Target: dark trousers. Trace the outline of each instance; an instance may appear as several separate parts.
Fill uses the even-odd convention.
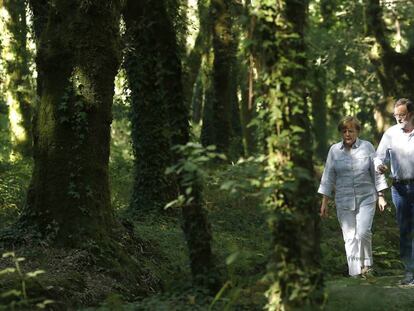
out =
[[[408,184],[394,183],[392,189],[392,199],[396,209],[396,216],[400,232],[400,255],[406,271],[414,272],[414,183]]]

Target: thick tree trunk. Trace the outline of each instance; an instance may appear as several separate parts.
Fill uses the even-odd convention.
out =
[[[269,186],[276,189],[267,201],[270,213],[270,227],[273,239],[268,275],[273,282],[267,293],[269,310],[299,310],[322,303],[322,276],[320,268],[319,233],[319,222],[313,177],[311,126],[308,109],[306,80],[307,70],[304,36],[307,14],[308,0],[287,1],[277,0],[271,4],[263,0],[260,11],[266,15],[259,15],[260,24],[259,29],[263,42],[259,42],[263,48],[264,79],[267,83],[267,98],[270,114],[269,125],[274,131],[268,139],[269,157],[267,170]]]
[[[13,151],[13,157],[26,157],[31,155],[32,149],[32,129],[31,125],[32,105],[32,87],[30,81],[30,75],[29,64],[30,54],[27,47],[26,1],[4,0],[3,5],[8,14],[4,16],[5,26],[7,31],[6,38],[3,42],[3,58],[5,62],[6,79],[5,84],[6,94],[6,98],[9,108],[9,120],[11,131],[11,139]]]
[[[119,25],[120,5],[118,1],[101,2],[97,0],[79,5],[57,0],[49,8],[47,15],[47,23],[42,23],[38,30],[38,45],[37,66],[42,75],[40,90],[40,100],[34,127],[34,170],[21,223],[29,226],[34,225],[56,245],[75,246],[82,245],[90,239],[98,243],[105,243],[114,227],[115,220],[110,205],[110,198],[108,174],[111,111],[114,89],[114,79],[118,68],[120,57]],[[31,0],[32,7],[38,7],[41,1]],[[45,20],[42,15],[39,20]]]

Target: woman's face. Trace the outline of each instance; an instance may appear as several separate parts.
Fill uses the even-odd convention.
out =
[[[344,145],[349,148],[354,144],[357,138],[359,133],[357,129],[355,128],[355,124],[351,122],[350,123],[346,123],[342,129],[342,137]]]

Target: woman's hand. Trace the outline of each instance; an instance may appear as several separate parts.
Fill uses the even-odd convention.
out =
[[[378,201],[378,206],[380,211],[383,212],[387,206],[387,203],[384,197],[383,196],[379,196]]]
[[[323,195],[322,202],[321,204],[319,216],[324,218],[328,217],[328,206],[329,198],[327,196]]]

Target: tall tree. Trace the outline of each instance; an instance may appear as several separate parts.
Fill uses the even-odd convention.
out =
[[[111,109],[114,90],[114,80],[120,60],[119,20],[120,14],[120,2],[115,0],[104,2],[98,0],[70,2],[62,0],[45,1],[41,0],[31,0],[30,4],[33,9],[38,51],[36,62],[37,67],[42,76],[38,90],[40,97],[34,125],[34,169],[21,222],[28,228],[35,227],[57,245],[74,246],[82,245],[89,239],[101,244],[108,242],[115,222],[110,203],[108,173]]]
[[[167,0],[159,1],[144,0],[139,2],[131,0],[126,5],[124,13],[130,50],[127,55],[126,66],[130,66],[127,70],[132,93],[136,92],[136,96],[144,99],[131,104],[138,106],[133,110],[132,127],[136,129],[140,126],[140,131],[132,134],[145,137],[147,146],[155,153],[142,153],[138,161],[152,163],[152,157],[162,160],[158,165],[165,169],[166,165],[174,163],[186,163],[185,154],[177,152],[172,153],[170,147],[176,145],[186,145],[189,141],[189,117],[188,108],[185,102],[182,81],[182,68],[176,32],[171,16],[167,11]],[[161,191],[159,185],[153,184],[158,195],[163,191],[168,191],[176,196],[181,194],[187,198],[182,208],[183,220],[183,229],[189,250],[191,271],[195,282],[204,285],[210,285],[211,276],[215,269],[211,246],[211,232],[203,206],[202,193],[202,187],[194,171],[187,175],[184,168],[177,176],[177,180],[172,180],[170,185],[162,185]],[[157,143],[160,138],[157,134],[160,130],[163,134],[161,148]],[[135,187],[134,192],[143,190]],[[145,125],[133,124],[139,121]],[[187,190],[191,187],[191,195]],[[141,115],[138,120],[138,110]],[[152,38],[157,38],[156,43]]]
[[[268,173],[267,182],[269,187],[274,188],[267,201],[270,214],[269,219],[273,240],[268,275],[272,283],[267,293],[269,310],[290,310],[303,308],[307,305],[313,306],[321,302],[322,275],[319,265],[320,260],[319,243],[319,227],[313,175],[311,133],[306,84],[307,66],[305,54],[306,49],[304,34],[307,18],[308,0],[285,1],[281,0],[261,1],[258,16],[258,22],[263,68],[262,76],[267,92],[265,96],[270,113],[269,124],[273,132],[268,139],[268,147],[269,157],[267,169]]]
[[[29,156],[32,151],[32,138],[31,119],[33,99],[31,80],[31,73],[29,69],[30,53],[28,49],[27,35],[28,31],[26,20],[26,1],[20,0],[4,0],[2,4],[7,14],[3,14],[3,20],[6,32],[3,43],[2,57],[4,61],[6,78],[5,83],[6,98],[9,109],[9,120],[11,131],[11,139],[14,156]]]

